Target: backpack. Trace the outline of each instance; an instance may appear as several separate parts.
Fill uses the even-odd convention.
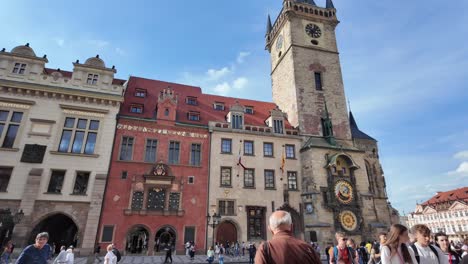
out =
[[[369,259],[369,254],[368,256],[367,249],[364,247],[360,247],[357,249],[360,259],[361,259],[363,263],[368,263]]]
[[[415,256],[416,259],[418,264],[420,263],[420,257],[417,249],[415,244],[412,244],[409,246],[413,249]],[[436,256],[440,264],[440,261],[438,253],[436,249],[431,245],[429,245],[429,246],[432,251]]]
[[[118,249],[114,248],[113,250],[112,248],[112,251],[117,258],[117,262],[120,262],[121,258],[122,258],[120,252],[119,253]]]
[[[354,264],[354,250],[350,247],[346,247],[348,251],[348,258],[352,261],[350,262]],[[337,246],[334,246],[333,249],[333,251],[335,263],[337,263],[338,259],[338,250]]]

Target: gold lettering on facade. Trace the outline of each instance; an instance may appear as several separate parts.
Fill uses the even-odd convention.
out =
[[[0,107],[14,108],[25,109],[30,109],[30,105],[26,105],[13,103],[0,102]]]
[[[117,124],[116,128],[120,130],[137,131],[141,132],[159,134],[170,135],[174,135],[186,137],[199,138],[203,138],[205,139],[209,137],[207,136],[209,135],[190,132],[182,131],[175,131],[171,130],[150,128],[139,126],[133,126],[129,125]]]
[[[101,113],[85,112],[86,111],[71,110],[65,109],[62,111],[66,114],[76,115],[89,116],[93,117],[97,117],[101,118],[106,116],[105,115]]]

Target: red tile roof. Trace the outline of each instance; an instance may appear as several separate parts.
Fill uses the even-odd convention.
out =
[[[73,72],[56,69],[46,68],[44,68],[44,72],[43,73],[47,75],[51,75],[54,72],[60,72],[64,78],[72,78],[72,76]],[[124,84],[126,80],[114,78],[112,82],[113,85],[122,85]]]
[[[270,111],[276,108],[276,104],[270,102],[266,102],[222,96],[207,94],[203,94],[201,88],[193,86],[148,79],[137,77],[130,77],[125,94],[125,98],[120,111],[120,114],[142,118],[153,119],[155,109],[158,102],[158,97],[161,91],[170,87],[178,97],[177,115],[176,120],[179,122],[203,125],[208,125],[208,121],[226,122],[226,116],[229,112],[229,108],[237,102],[244,106],[252,106],[255,114],[244,114],[245,124],[265,127],[265,121],[270,115]],[[144,111],[142,114],[130,113],[130,106],[133,104],[139,104],[144,105]],[[200,121],[192,121],[187,119],[187,112],[200,112]],[[145,98],[141,98],[134,96],[136,88],[146,90],[147,94]],[[190,105],[186,103],[186,97],[197,97],[197,105]],[[225,109],[222,111],[214,109],[214,103],[224,103]],[[286,128],[293,128],[286,120],[285,124]]]
[[[460,201],[468,202],[468,187],[464,187],[462,188],[456,189],[449,191],[443,192],[439,192],[430,199],[422,204],[423,205],[428,205],[451,201],[462,200]]]

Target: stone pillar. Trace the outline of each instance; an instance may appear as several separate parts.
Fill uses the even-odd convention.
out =
[[[35,203],[40,187],[41,177],[43,173],[43,168],[32,168],[29,173],[25,187],[20,205],[20,209],[22,209],[24,213],[24,217],[22,221],[15,226],[13,240],[19,247],[24,247],[28,243],[28,239],[31,231],[34,227],[32,221],[31,215],[34,210]]]
[[[95,179],[94,185],[89,185],[93,187],[93,191],[91,195],[91,201],[86,222],[86,225],[82,242],[81,246],[82,248],[81,250],[82,254],[89,254],[93,253],[94,247],[95,245],[100,216],[101,211],[104,192],[105,185],[107,177],[107,174],[96,174]]]
[[[150,236],[148,243],[148,256],[153,256],[154,254],[154,248],[155,244],[154,237],[152,239]]]

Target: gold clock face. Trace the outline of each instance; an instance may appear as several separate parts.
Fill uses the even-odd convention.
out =
[[[353,189],[352,185],[349,182],[342,180],[336,182],[334,189],[335,191],[335,195],[338,201],[344,204],[349,204],[353,199]]]
[[[347,210],[343,211],[342,211],[339,216],[339,220],[343,228],[348,231],[354,231],[357,227],[357,219],[356,215],[352,212]]]

